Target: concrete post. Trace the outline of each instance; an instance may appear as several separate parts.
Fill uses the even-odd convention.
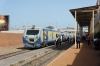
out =
[[[94,9],[93,11],[93,18],[92,16],[93,20],[92,24],[93,32],[92,30],[93,37],[94,39]]]
[[[98,0],[97,3],[98,6],[99,4],[99,2],[100,0]],[[100,5],[99,8],[100,10]],[[99,11],[98,12],[99,14]]]
[[[94,37],[94,9],[92,12],[92,18],[90,24],[90,29],[91,39],[95,38]],[[92,49],[93,47],[94,49],[94,45],[91,40]]]
[[[83,34],[83,27],[81,25],[80,30],[80,35],[82,38]]]
[[[99,4],[99,0],[97,2],[98,6]]]
[[[74,26],[75,30],[75,49],[76,47],[76,18],[77,20],[76,14],[77,14],[75,10],[75,28]]]
[[[77,30],[76,34],[80,32],[79,31],[78,23],[76,21],[77,25]]]
[[[88,27],[88,33],[90,33],[90,24]]]

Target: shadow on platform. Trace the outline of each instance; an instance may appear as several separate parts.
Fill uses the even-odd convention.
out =
[[[79,52],[80,53],[74,53],[76,54],[76,58],[74,60],[72,64],[66,65],[67,66],[100,66],[100,54],[99,56],[100,50],[99,51],[95,50],[90,46],[88,46],[86,42],[81,42],[83,43],[81,48]],[[73,47],[72,49],[74,49]]]

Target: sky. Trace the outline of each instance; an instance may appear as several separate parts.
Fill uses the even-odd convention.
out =
[[[96,5],[97,0],[0,0],[0,15],[9,15],[9,28],[21,29],[23,25],[24,26],[31,26],[33,25],[41,27],[46,27],[50,25],[56,27],[56,22],[58,26],[58,28],[60,28],[74,27],[74,22],[75,22],[74,18],[70,12],[69,10],[72,9],[80,8],[89,6],[93,6]]]

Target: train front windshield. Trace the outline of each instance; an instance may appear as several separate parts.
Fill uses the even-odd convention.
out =
[[[39,30],[27,30],[26,35],[37,35],[39,32]]]

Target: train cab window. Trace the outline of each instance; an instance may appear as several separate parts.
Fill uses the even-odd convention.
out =
[[[26,34],[29,35],[37,35],[39,32],[39,30],[27,30]]]

